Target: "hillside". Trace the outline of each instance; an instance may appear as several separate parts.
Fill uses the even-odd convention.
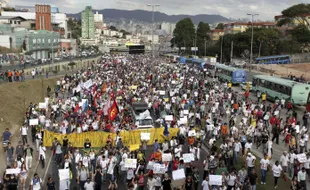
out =
[[[210,24],[221,22],[227,22],[230,20],[220,15],[210,15],[206,14],[192,15],[168,15],[164,13],[158,12],[154,12],[156,22],[166,22],[175,23],[184,18],[191,18],[195,24],[197,24],[201,21],[206,22]],[[122,19],[120,18],[131,20],[136,20],[144,22],[150,22],[152,13],[151,11],[139,10],[132,10],[134,11],[129,10],[109,9],[104,9],[102,10],[94,10],[94,12],[98,11],[98,13],[103,14],[104,18],[113,19]],[[81,18],[81,11],[80,13],[72,14],[67,14],[68,17],[73,17],[79,19]]]
[[[33,80],[21,83],[22,82],[9,83],[0,85],[0,105],[3,107],[0,110],[0,131],[3,132],[5,128],[9,127],[13,133],[18,127],[19,127],[23,124],[24,116],[26,110],[25,106],[28,107],[29,103],[32,102],[36,104],[42,101],[42,82],[39,78],[38,80]],[[49,84],[52,88],[55,86],[57,78],[50,79],[43,79],[43,87],[44,97],[46,94],[46,89]]]

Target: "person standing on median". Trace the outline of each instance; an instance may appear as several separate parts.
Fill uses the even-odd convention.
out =
[[[24,152],[25,160],[26,168],[27,170],[31,169],[32,165],[33,150],[29,145],[28,143],[27,146],[27,147]]]

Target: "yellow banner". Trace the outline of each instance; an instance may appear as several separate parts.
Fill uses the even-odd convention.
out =
[[[47,147],[51,147],[54,139],[56,138],[62,143],[63,139],[66,135],[71,143],[72,143],[73,147],[84,147],[84,142],[88,139],[90,140],[92,147],[102,147],[106,145],[106,142],[109,135],[113,138],[113,144],[115,143],[116,133],[101,132],[83,132],[79,134],[75,133],[65,135],[48,131],[44,131],[44,139],[43,144]],[[177,128],[169,128],[169,136],[167,137],[163,135],[164,128],[153,128],[151,129],[140,130],[128,131],[121,131],[120,135],[125,146],[132,146],[134,147],[141,144],[141,140],[140,133],[150,133],[150,140],[146,141],[148,145],[152,145],[155,141],[157,139],[159,143],[163,143],[166,139],[170,140],[173,137],[177,136],[179,129]]]

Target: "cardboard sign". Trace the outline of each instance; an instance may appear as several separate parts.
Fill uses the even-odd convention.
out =
[[[195,161],[195,157],[194,157],[193,153],[186,153],[188,154],[183,154],[183,159],[184,163],[189,163],[193,161]]]
[[[185,179],[185,174],[184,169],[180,169],[178,170],[174,170],[172,173],[173,180],[176,180]]]
[[[165,117],[165,121],[173,121],[173,115],[166,115]]]
[[[155,163],[157,164],[153,164],[153,172],[156,174],[164,174],[166,172],[166,168],[165,164],[159,164]]]
[[[209,175],[209,184],[210,186],[214,185],[218,186],[222,186],[222,182],[223,184],[222,179],[222,175]]]
[[[137,166],[137,159],[126,159],[124,167],[126,168],[130,168],[135,169]]]
[[[170,162],[172,160],[172,156],[171,153],[163,153],[162,156],[162,161],[165,162],[165,161]]]
[[[69,169],[60,169],[58,170],[59,174],[59,179],[62,180],[69,180],[70,178],[70,174]]]
[[[39,124],[39,120],[37,119],[30,119],[29,121],[29,125],[33,126],[34,125],[38,125]]]
[[[188,136],[191,137],[197,136],[196,135],[196,131],[194,130],[192,130],[188,132]]]
[[[6,169],[6,174],[19,174],[21,170],[18,168],[16,169]]]
[[[150,133],[140,133],[141,140],[147,140],[145,141],[150,140]]]

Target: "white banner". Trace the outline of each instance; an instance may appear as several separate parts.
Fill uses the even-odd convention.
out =
[[[150,140],[150,133],[140,133],[141,139],[142,140]]]
[[[172,156],[171,153],[163,153],[162,156],[162,160],[163,162],[167,161],[168,162],[172,160]]]
[[[6,169],[6,174],[19,174],[21,170],[18,168],[16,169]]]
[[[89,89],[93,84],[92,80],[90,79],[83,84],[84,88]]]
[[[303,163],[307,162],[307,157],[305,153],[301,153],[303,154],[297,154],[296,157],[298,161],[298,162]]]
[[[165,95],[165,91],[159,91],[160,96],[161,95]]]
[[[179,123],[180,124],[187,124],[188,120],[187,122],[187,118],[180,118]]]
[[[125,162],[125,166],[123,167],[127,168],[130,168],[135,169],[137,166],[137,159],[127,159]]]
[[[222,175],[209,175],[209,183],[211,186],[214,185],[218,186],[222,186],[222,182],[223,184],[222,179]]]
[[[39,123],[38,119],[30,119],[29,122],[30,127],[31,126],[36,125],[40,124]]]
[[[197,136],[196,135],[196,131],[194,130],[192,130],[188,132],[188,136],[191,137]]]
[[[189,163],[196,160],[195,159],[195,158],[193,153],[185,153],[187,154],[183,154],[183,159],[184,163]]]
[[[59,172],[59,178],[60,182],[62,180],[69,180],[70,178],[70,174],[69,169],[60,169],[58,170]]]

